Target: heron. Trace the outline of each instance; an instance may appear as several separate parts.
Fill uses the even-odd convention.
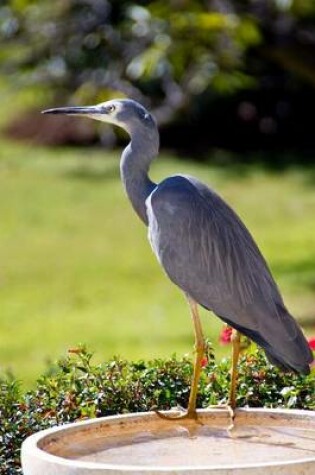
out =
[[[284,371],[308,374],[313,359],[311,350],[299,325],[289,312],[266,262],[251,234],[233,209],[212,189],[193,176],[179,174],[165,178],[159,183],[154,183],[149,176],[149,168],[159,151],[159,134],[156,121],[151,113],[139,103],[131,99],[117,99],[90,106],[78,106],[54,108],[43,111],[44,114],[64,114],[91,118],[123,128],[130,135],[130,141],[121,156],[120,165],[121,180],[134,210],[148,229],[148,237],[153,251],[169,279],[184,292],[189,306],[193,324],[195,340],[195,355],[188,407],[175,416],[158,415],[165,418],[197,418],[196,404],[202,361],[205,351],[205,340],[199,314],[199,306],[213,313],[234,329],[231,379],[228,405],[233,411],[236,405],[237,366],[240,350],[240,335],[244,335],[263,348],[269,361]]]

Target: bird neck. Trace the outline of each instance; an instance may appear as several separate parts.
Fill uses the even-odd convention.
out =
[[[141,132],[137,131],[136,133],[129,131],[131,139],[130,143],[125,149],[122,154],[120,165],[121,178],[127,194],[135,211],[143,222],[147,225],[148,221],[145,202],[156,186],[156,184],[150,180],[148,173],[151,163],[158,153],[159,143],[159,138],[157,130],[150,130]]]

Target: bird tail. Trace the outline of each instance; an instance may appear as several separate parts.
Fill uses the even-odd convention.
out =
[[[278,317],[273,319],[273,332],[264,330],[263,328],[259,331],[240,326],[229,320],[221,317],[224,321],[249,338],[263,348],[270,363],[280,368],[282,371],[306,374],[310,374],[310,367],[313,361],[313,354],[301,329],[296,321],[282,304],[276,304]]]
[[[277,307],[279,319],[278,321],[285,323],[285,327],[290,329],[290,333],[292,336],[288,339],[288,332],[284,333],[282,341],[279,341],[279,345],[270,346],[265,348],[266,355],[269,361],[280,368],[284,371],[292,371],[297,373],[308,374],[310,373],[310,366],[313,361],[313,355],[308,343],[301,329],[295,320],[282,303],[281,305],[277,304]]]
[[[295,364],[294,366],[289,364],[283,360],[277,355],[266,350],[265,349],[265,353],[267,357],[267,358],[271,364],[276,366],[284,372],[291,372],[304,374],[306,375],[310,373],[310,366],[312,362],[312,358],[309,363],[310,364]]]

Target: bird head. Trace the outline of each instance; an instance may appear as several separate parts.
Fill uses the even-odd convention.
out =
[[[64,107],[44,110],[42,114],[66,114],[66,115],[87,117],[104,122],[116,125],[126,130],[131,134],[134,130],[145,129],[149,130],[156,127],[155,121],[151,114],[139,103],[130,99],[115,99],[95,105],[89,106]]]

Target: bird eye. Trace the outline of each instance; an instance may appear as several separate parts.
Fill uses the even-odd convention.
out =
[[[113,105],[109,105],[107,108],[107,112],[111,113],[115,110],[115,106]]]

